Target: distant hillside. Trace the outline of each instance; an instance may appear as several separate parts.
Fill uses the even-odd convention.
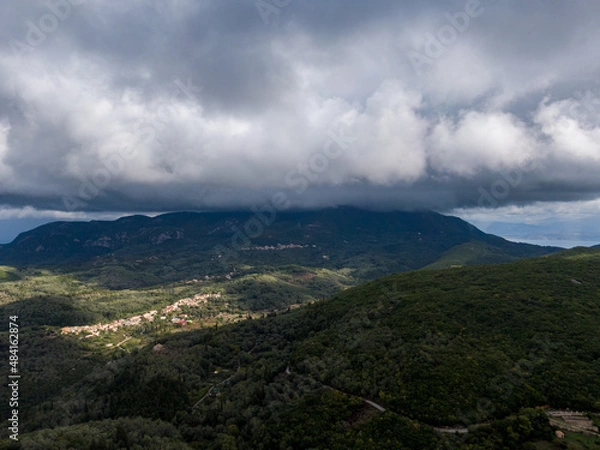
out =
[[[335,269],[350,268],[358,280],[372,279],[386,274],[416,269],[435,263],[437,268],[455,265],[506,262],[525,257],[539,256],[560,250],[556,248],[512,243],[496,236],[486,234],[461,219],[430,212],[373,212],[346,207],[319,211],[278,213],[272,225],[263,224],[270,218],[242,212],[226,213],[173,213],[151,218],[143,216],[125,217],[115,221],[63,222],[51,223],[21,234],[11,243],[0,247],[0,264],[22,266],[56,266],[79,270],[109,267],[136,274],[137,283],[155,284],[208,274],[217,274],[246,267],[276,267],[287,264]]]
[[[292,312],[240,324],[159,338],[150,345],[108,364],[101,359],[86,378],[67,382],[58,377],[50,394],[28,407],[29,429],[58,427],[25,436],[47,449],[60,448],[54,442],[70,443],[73,448],[88,448],[94,435],[98,445],[119,435],[138,443],[143,437],[157,446],[161,439],[170,441],[174,448],[239,449],[303,448],[354,449],[502,449],[567,448],[550,442],[554,436],[542,411],[527,408],[542,406],[600,412],[600,295],[600,251],[580,248],[540,258],[505,264],[396,274],[348,290]],[[437,434],[431,426],[470,427],[467,435]],[[48,340],[49,349],[70,342],[72,359],[75,345],[86,351],[85,342]],[[600,437],[588,437],[589,446],[573,446],[568,448],[598,448]],[[47,366],[65,367],[74,363],[64,359]],[[50,359],[48,350],[41,357]]]

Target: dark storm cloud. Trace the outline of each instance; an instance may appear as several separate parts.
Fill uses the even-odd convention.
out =
[[[520,205],[536,202],[591,200],[600,196],[600,140],[599,31],[596,25],[600,4],[589,2],[490,0],[407,2],[387,1],[222,1],[210,0],[148,1],[52,0],[47,1],[4,2],[0,7],[0,183],[0,203],[6,208],[32,207],[52,211],[150,211],[250,207],[282,192],[293,206],[305,208],[346,204],[384,208],[432,208],[447,210],[455,207]]]

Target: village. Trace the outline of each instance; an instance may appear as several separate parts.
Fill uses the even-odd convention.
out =
[[[247,247],[242,247],[241,250],[244,251],[256,250],[261,251],[279,251],[287,249],[292,249],[307,248],[311,247],[311,245],[289,244],[286,245],[279,243],[275,246],[271,245]],[[312,245],[312,247],[312,248],[316,248],[316,245]]]
[[[101,332],[115,332],[122,328],[139,326],[144,323],[154,322],[157,317],[161,320],[167,320],[167,316],[174,315],[171,319],[172,323],[180,325],[186,325],[188,316],[185,314],[177,314],[183,306],[190,307],[196,307],[208,303],[208,299],[216,299],[221,297],[221,293],[215,293],[211,294],[197,294],[190,298],[183,298],[172,304],[167,306],[160,310],[160,317],[157,310],[152,310],[147,313],[123,319],[119,319],[106,324],[99,323],[94,325],[63,327],[60,334],[66,335],[71,334],[90,333],[85,337],[90,337],[99,336]]]

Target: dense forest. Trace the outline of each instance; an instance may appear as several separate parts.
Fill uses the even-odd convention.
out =
[[[600,332],[597,325],[600,312],[600,250],[577,249],[550,256],[507,264],[409,272],[390,276],[339,293],[326,300],[309,303],[298,309],[281,311],[227,325],[218,324],[176,333],[148,332],[134,345],[115,351],[104,349],[79,336],[59,336],[56,327],[42,322],[22,324],[22,405],[23,434],[19,448],[77,449],[121,448],[294,449],[298,448],[483,449],[551,448],[554,435],[544,411],[548,408],[569,408],[588,412],[595,421],[600,410]],[[586,437],[581,442],[569,441],[570,448],[596,448],[600,438]],[[467,434],[437,432],[434,427],[466,428]],[[20,305],[8,304],[2,308],[7,315]]]

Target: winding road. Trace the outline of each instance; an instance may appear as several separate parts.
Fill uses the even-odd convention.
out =
[[[192,406],[192,410],[196,408],[207,396],[209,396],[210,392],[217,387],[228,382],[240,371],[241,367],[241,363],[239,357],[238,359],[238,367],[236,371],[236,372],[226,379],[210,387],[207,391],[205,395]]]

